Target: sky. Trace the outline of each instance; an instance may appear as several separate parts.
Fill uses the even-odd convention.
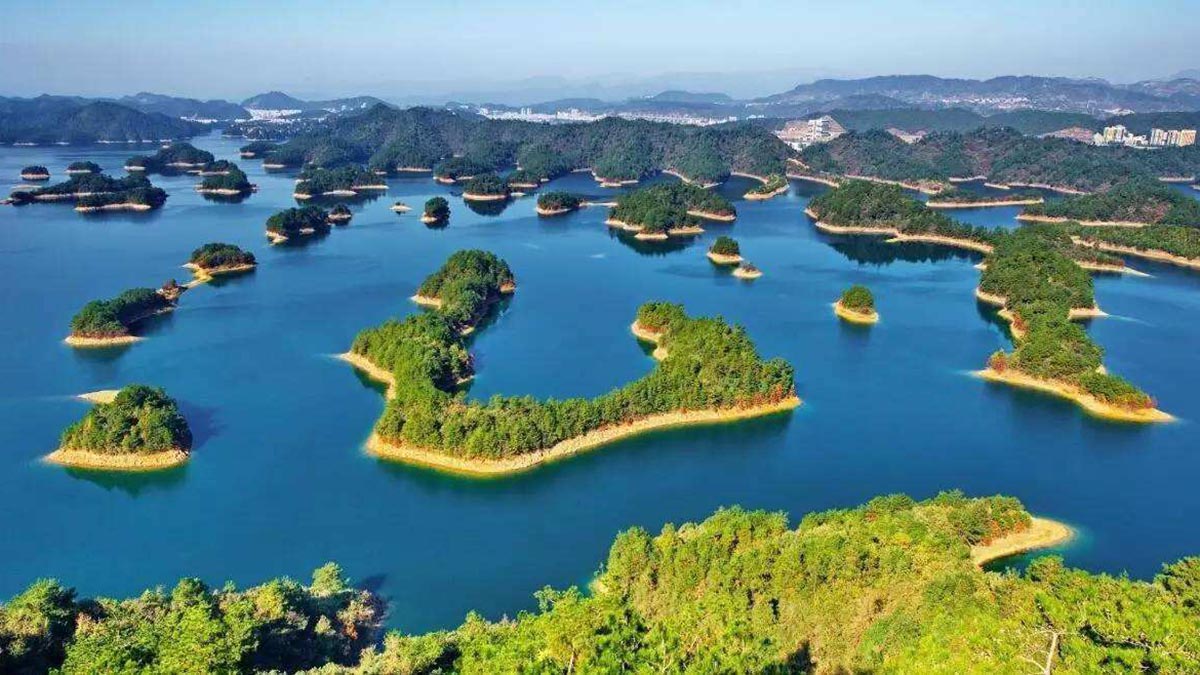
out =
[[[367,93],[398,101],[524,88],[532,93],[560,89],[567,95],[655,88],[717,88],[739,97],[770,94],[819,77],[915,74],[979,78],[1010,74],[1100,77],[1120,83],[1162,77],[1200,65],[1200,0],[1073,0],[907,1],[841,0],[634,2],[625,0],[540,2],[435,0],[422,3],[340,0],[174,1],[0,0],[6,20],[0,35],[0,95],[27,96],[43,93],[109,96],[145,91],[202,98],[240,99],[262,91],[281,90],[309,99]]]

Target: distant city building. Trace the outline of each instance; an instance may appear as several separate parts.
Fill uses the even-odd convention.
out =
[[[517,110],[495,110],[480,106],[475,112],[485,117],[492,119],[515,120],[543,123],[589,122],[612,116],[630,120],[644,120],[694,126],[706,126],[737,121],[737,115],[720,118],[698,116],[680,113],[625,112],[615,113],[591,113],[574,108],[546,113],[535,113],[531,107],[524,107]]]
[[[887,129],[887,132],[898,139],[908,144],[913,144],[923,139],[929,133],[925,130],[919,130],[911,132],[893,127]]]
[[[1092,130],[1080,127],[1070,127],[1042,135],[1044,137],[1061,138],[1087,144],[1093,144],[1097,136]],[[1104,138],[1100,135],[1101,140]]]
[[[787,122],[782,130],[776,131],[776,136],[794,149],[798,150],[813,144],[827,142],[836,138],[846,133],[846,129],[828,114],[817,118],[805,120],[792,120]]]
[[[1195,144],[1197,135],[1197,130],[1193,129],[1185,129],[1180,132],[1179,146],[1190,146]]]
[[[1105,143],[1123,143],[1127,134],[1127,129],[1122,125],[1115,125],[1113,126],[1105,127],[1103,131],[1103,138]]]
[[[1167,145],[1169,136],[1168,132],[1158,128],[1152,128],[1149,139],[1150,146],[1160,146]],[[1173,131],[1170,133],[1177,133]]]
[[[1195,144],[1196,129],[1184,129],[1180,130],[1176,129],[1167,130],[1156,128],[1152,128],[1147,142],[1149,146],[1156,147],[1165,147],[1169,146],[1182,147]]]

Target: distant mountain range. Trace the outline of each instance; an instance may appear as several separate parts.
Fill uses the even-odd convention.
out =
[[[0,98],[0,143],[68,143],[77,144],[99,142],[155,142],[190,137],[208,128],[204,125],[156,112],[144,112],[115,102],[84,99],[76,97],[40,96],[32,99]]]
[[[366,110],[378,104],[391,105],[378,98],[371,96],[360,96],[325,100],[307,101],[299,99],[278,91],[273,91],[250,97],[241,102],[241,106],[248,110],[273,110],[326,111],[334,113],[344,113],[359,110]]]

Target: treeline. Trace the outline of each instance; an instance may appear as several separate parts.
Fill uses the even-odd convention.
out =
[[[689,212],[701,212],[722,217],[731,217],[737,214],[732,204],[721,195],[695,185],[679,182],[675,183],[662,183],[638,189],[617,198],[617,205],[610,211],[610,218],[634,226],[640,227],[647,232],[665,232],[671,229],[699,225],[699,218]]]
[[[400,167],[434,167],[436,175],[445,178],[471,176],[517,164],[533,179],[549,179],[579,168],[592,168],[598,176],[611,179],[637,179],[669,167],[702,182],[721,181],[733,170],[757,174],[782,173],[790,150],[767,130],[755,125],[722,125],[705,128],[608,118],[594,123],[551,125],[501,120],[424,108],[399,110],[380,105],[360,115],[337,118],[323,129],[300,135],[265,154],[266,162],[297,166],[307,163],[323,166],[362,163],[374,170],[393,171]]]
[[[50,144],[58,143],[85,144],[101,141],[112,142],[137,142],[190,137],[205,131],[208,126],[156,113],[145,113],[112,102],[84,102],[72,97],[40,96],[32,99],[0,98],[0,144],[27,143]]]
[[[947,132],[931,134],[911,146],[883,131],[851,132],[829,142],[810,146],[801,153],[801,160],[813,170],[830,174],[864,175],[900,181],[932,180],[945,182],[951,177],[986,175],[992,182],[1044,184],[1086,191],[1103,190],[1135,177],[1184,176],[1200,173],[1200,146],[1165,148],[1151,152],[1123,147],[1098,147],[1058,138],[1037,138],[1025,136],[1012,129],[981,129],[967,133]]]
[[[325,193],[343,191],[355,191],[363,187],[378,184],[383,180],[371,172],[358,166],[347,165],[331,169],[321,168],[308,168],[300,173],[298,182],[295,187],[294,192],[299,195],[312,196],[319,196]]]
[[[667,524],[655,535],[637,526],[618,535],[587,594],[575,588],[537,592],[538,609],[493,623],[472,612],[457,629],[413,635],[391,632],[375,647],[383,604],[370,592],[353,590],[335,565],[319,568],[308,587],[283,578],[248,590],[212,590],[195,580],[184,580],[169,594],[152,590],[133,600],[83,600],[55,581],[39,581],[0,609],[0,671],[34,674],[62,666],[64,674],[102,672],[119,663],[133,671],[219,673],[288,672],[320,667],[321,675],[646,672],[655,673],[939,672],[1020,675],[1048,661],[1061,673],[1148,672],[1182,674],[1200,671],[1200,558],[1187,558],[1166,566],[1151,582],[1066,568],[1059,557],[1041,557],[1020,573],[998,574],[982,571],[971,562],[969,547],[1030,528],[1031,517],[1018,500],[1000,496],[974,499],[949,491],[921,503],[901,494],[877,497],[861,507],[808,514],[793,527],[784,513],[727,508],[698,523]]]
[[[266,232],[279,236],[290,238],[315,234],[327,234],[331,229],[328,220],[328,212],[316,206],[306,206],[298,208],[290,208],[277,212],[268,218],[266,225]]]
[[[563,191],[553,191],[544,193],[538,195],[537,207],[544,211],[551,211],[574,210],[580,207],[582,200],[579,196]]]
[[[661,332],[660,344],[671,353],[649,375],[597,398],[537,401],[531,397],[497,396],[484,403],[471,401],[450,386],[469,371],[469,358],[459,335],[463,327],[472,327],[483,309],[497,296],[511,272],[491,255],[475,251],[456,254],[448,265],[425,281],[418,293],[441,300],[441,310],[362,332],[355,341],[351,351],[392,372],[396,383],[375,432],[384,440],[464,458],[495,459],[537,451],[606,426],[627,423],[658,413],[745,407],[779,402],[795,394],[792,367],[781,359],[761,360],[743,329],[717,318],[688,318],[680,305],[649,303],[638,310],[638,324]]]
[[[203,167],[214,162],[214,156],[210,152],[196,148],[188,142],[172,144],[159,150],[153,155],[135,155],[126,160],[125,168],[139,169],[146,172],[169,172],[174,170]]]
[[[85,199],[105,197],[100,203],[118,203],[127,201],[160,207],[167,197],[166,192],[153,186],[145,176],[137,175],[115,178],[100,173],[85,173],[73,175],[65,181],[51,185],[30,190],[21,190],[13,192],[11,196],[15,204],[20,205],[45,200],[70,199],[80,202]]]
[[[932,234],[991,244],[1001,235],[1001,230],[968,225],[958,221],[907,196],[900,186],[849,179],[836,188],[823,193],[811,199],[807,208],[818,215],[820,221],[831,225],[888,228],[894,228],[906,234]]]
[[[1038,192],[1013,190],[999,194],[978,192],[957,187],[951,187],[940,191],[936,196],[931,197],[930,201],[945,202],[959,204],[969,204],[989,202],[1014,202],[1042,200],[1043,196]]]
[[[98,338],[111,338],[128,336],[133,325],[139,320],[172,307],[174,303],[158,290],[147,288],[132,288],[111,299],[105,300],[94,300],[88,303],[73,316],[70,322],[70,334],[75,337]]]
[[[186,420],[179,411],[176,401],[168,396],[162,389],[139,385],[129,385],[121,389],[112,402],[95,404],[83,418],[70,426],[62,433],[60,445],[61,449],[80,450],[101,454],[144,454],[178,450],[190,450],[192,442],[192,435]]]
[[[1060,201],[1027,207],[1024,212],[1031,215],[1064,218],[1081,221],[1131,222],[1164,225],[1185,225],[1200,228],[1200,200],[1192,198],[1157,180],[1143,178],[1125,182],[1099,193],[1069,197]]]
[[[194,578],[182,579],[170,592],[157,587],[131,599],[82,598],[72,589],[52,580],[39,580],[0,608],[0,672],[16,675],[38,675],[51,671],[65,675],[89,675],[100,673],[238,674],[296,672],[320,666],[357,663],[364,648],[375,644],[384,614],[384,601],[373,593],[353,588],[338,565],[330,563],[314,571],[309,586],[284,577],[242,591],[229,584],[215,589]]]
[[[1200,260],[1200,229],[1192,227],[1161,225],[1153,225],[1139,228],[1114,226],[1104,227],[1077,227],[1072,230],[1073,234],[1085,242],[1093,244],[1104,243],[1147,251],[1161,251],[1168,254],[1194,260]]]
[[[236,245],[220,242],[211,242],[196,248],[191,254],[188,262],[203,269],[211,269],[256,264],[256,259],[253,253],[245,251]]]
[[[230,163],[228,165],[210,169],[208,171],[219,172],[204,176],[198,187],[201,191],[234,192],[245,194],[253,191],[253,186],[244,172],[234,164]]]

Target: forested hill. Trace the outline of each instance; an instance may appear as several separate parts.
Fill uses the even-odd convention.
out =
[[[130,142],[171,140],[190,137],[204,131],[206,126],[156,113],[146,113],[112,102],[86,100],[67,97],[41,96],[33,99],[0,98],[0,143],[91,143],[99,141]]]
[[[982,175],[998,183],[1037,183],[1088,191],[1103,190],[1131,178],[1191,175],[1200,172],[1200,146],[1165,148],[1151,152],[1122,147],[1096,147],[1064,139],[1027,137],[1012,129],[979,129],[968,133],[946,132],[931,134],[919,142],[908,144],[883,131],[852,132],[824,144],[810,146],[801,153],[801,160],[815,171],[837,174],[865,175],[895,180],[912,181],[925,179],[945,181],[949,178]]]
[[[731,170],[762,174],[781,173],[790,150],[767,130],[753,125],[724,125],[705,128],[608,118],[593,123],[550,125],[508,120],[491,120],[474,115],[424,108],[399,110],[380,105],[360,115],[338,118],[323,130],[299,136],[266,156],[266,161],[295,166],[308,162],[327,167],[348,163],[366,163],[374,170],[393,170],[398,167],[435,167],[440,161],[454,156],[478,169],[495,170],[516,164],[544,179],[578,168],[592,168],[598,176],[613,179],[636,179],[661,169],[673,169],[695,180],[712,181],[725,179]]]

